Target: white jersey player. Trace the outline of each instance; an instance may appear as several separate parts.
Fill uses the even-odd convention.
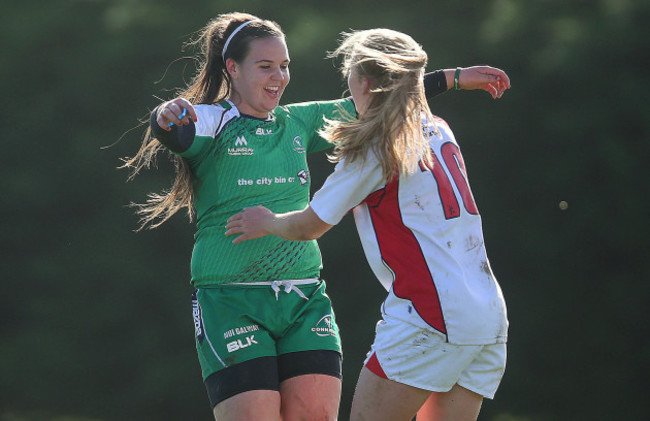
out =
[[[483,398],[493,398],[505,369],[508,320],[504,298],[490,267],[485,247],[480,216],[470,188],[464,160],[452,131],[444,121],[431,115],[424,97],[422,78],[426,55],[410,36],[389,30],[379,29],[349,33],[334,54],[343,56],[343,68],[359,116],[343,122],[331,122],[320,134],[335,144],[332,158],[338,165],[304,210],[276,215],[262,206],[246,209],[228,219],[226,235],[242,234],[232,242],[236,243],[270,234],[290,240],[308,240],[319,237],[337,223],[352,209],[365,254],[375,275],[389,293],[382,306],[382,318],[377,325],[375,340],[361,373],[352,406],[351,420],[410,420],[417,414],[418,420],[477,420]]]
[[[480,216],[470,190],[464,162],[458,145],[448,125],[439,118],[436,125],[427,126],[433,155],[433,166],[420,164],[417,172],[407,175],[403,174],[387,183],[383,179],[381,166],[372,150],[364,161],[358,160],[348,164],[342,159],[309,204],[320,220],[335,226],[349,210],[354,208],[354,218],[366,257],[375,275],[389,293],[382,307],[384,316],[404,321],[425,329],[431,329],[445,336],[445,341],[457,345],[482,345],[506,342],[507,331],[506,312],[503,296],[490,267],[484,243]]]

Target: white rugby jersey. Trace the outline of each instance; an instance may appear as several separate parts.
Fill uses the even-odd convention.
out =
[[[320,219],[331,225],[337,224],[350,209],[354,209],[354,217],[362,245],[370,267],[389,294],[382,306],[382,313],[428,329],[432,328],[445,335],[450,343],[460,345],[480,345],[506,342],[508,325],[505,302],[500,288],[492,272],[486,253],[480,216],[469,186],[466,169],[459,147],[449,126],[442,120],[436,117],[437,132],[432,124],[427,128],[433,155],[433,167],[428,169],[422,162],[415,174],[400,176],[387,183],[382,178],[381,166],[372,152],[363,163],[359,160],[348,164],[341,160],[311,202],[311,206]]]

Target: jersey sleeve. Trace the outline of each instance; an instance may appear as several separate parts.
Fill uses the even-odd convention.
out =
[[[326,124],[324,119],[337,120],[344,119],[346,114],[354,116],[356,115],[354,104],[350,98],[327,101],[316,101],[291,104],[284,107],[290,116],[300,120],[310,134],[309,138],[306,139],[307,153],[312,153],[324,150],[332,147],[333,145],[318,135],[318,131]]]
[[[197,123],[190,122],[190,125],[185,127],[189,127],[194,124],[194,136],[193,140],[188,148],[181,152],[177,152],[177,154],[191,161],[201,160],[203,156],[207,153],[210,146],[213,143],[224,113],[224,109],[220,106],[216,105],[210,105],[201,104],[193,106],[197,115]]]
[[[323,185],[314,195],[309,205],[321,220],[331,225],[335,225],[340,222],[344,215],[356,206],[360,204],[372,193],[382,188],[385,184],[381,167],[374,156],[363,161],[359,159],[347,164],[344,159],[336,165],[333,173],[328,177]]]

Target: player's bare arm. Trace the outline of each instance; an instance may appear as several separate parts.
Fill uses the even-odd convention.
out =
[[[232,241],[236,244],[248,240],[262,237],[270,234],[284,239],[296,241],[307,241],[319,238],[333,226],[322,221],[310,207],[297,211],[280,214],[276,214],[262,206],[246,208],[241,212],[230,217],[227,222],[225,236],[241,234]]]

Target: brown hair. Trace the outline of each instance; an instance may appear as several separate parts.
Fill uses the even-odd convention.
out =
[[[194,104],[214,104],[224,100],[230,96],[232,87],[231,79],[225,65],[226,57],[241,63],[248,54],[251,41],[262,38],[275,37],[285,39],[284,34],[278,24],[272,21],[260,19],[250,14],[235,12],[217,16],[199,31],[196,38],[185,43],[185,47],[200,47],[200,52],[196,58],[198,64],[196,74],[184,89],[179,90],[176,96],[184,98]],[[188,216],[191,222],[194,216],[194,208],[193,203],[195,191],[192,181],[192,173],[186,160],[178,155],[168,153],[174,165],[176,175],[171,189],[158,193],[149,193],[146,204],[133,204],[137,209],[136,213],[141,217],[139,230],[145,227],[154,228],[162,224],[183,207],[187,208]],[[157,141],[148,127],[145,133],[140,149],[134,157],[124,159],[124,164],[119,168],[127,168],[131,170],[129,181],[144,168],[149,168],[154,164],[158,153],[167,149]],[[224,56],[222,56],[224,45],[231,34],[244,23],[251,21],[231,38]]]

